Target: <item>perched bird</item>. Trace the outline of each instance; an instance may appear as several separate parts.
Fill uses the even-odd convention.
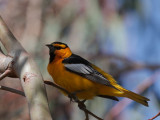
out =
[[[113,77],[96,66],[83,58],[75,54],[73,54],[67,44],[59,42],[54,42],[52,43],[47,45],[49,49],[49,53],[50,57],[48,66],[47,68],[49,73],[52,77],[56,84],[60,86],[65,89],[71,93],[75,93],[77,98],[79,99],[83,99],[88,100],[86,99],[91,99],[96,96],[107,98],[114,100],[119,100],[115,97],[126,97],[133,100],[146,106],[148,106],[148,103],[149,99],[145,97],[139,95],[124,88],[117,83]]]

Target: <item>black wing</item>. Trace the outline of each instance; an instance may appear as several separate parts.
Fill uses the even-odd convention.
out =
[[[119,101],[119,99],[113,96],[103,95],[96,95],[99,97],[110,99],[117,101]]]
[[[62,61],[64,64],[65,68],[69,71],[84,77],[94,82],[105,85],[115,88],[115,87],[111,85],[109,80],[106,79],[108,78],[106,78],[100,73],[91,66],[91,63],[90,63],[86,60],[79,56],[74,54],[73,54],[68,58],[67,58]]]

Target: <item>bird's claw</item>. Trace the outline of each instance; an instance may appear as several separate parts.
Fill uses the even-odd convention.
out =
[[[68,94],[69,99],[70,97],[70,102],[74,102],[78,101],[78,99],[75,92],[73,93]]]
[[[83,100],[78,103],[78,107],[83,110],[84,109],[86,109],[86,105],[83,103],[87,100]]]

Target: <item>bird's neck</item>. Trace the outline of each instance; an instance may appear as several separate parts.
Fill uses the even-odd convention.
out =
[[[51,52],[50,55],[49,63],[51,63],[55,58],[55,54]]]

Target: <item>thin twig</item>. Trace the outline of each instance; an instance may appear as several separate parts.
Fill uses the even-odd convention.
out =
[[[158,117],[159,115],[160,117],[160,111],[159,113],[155,115],[155,116],[150,119],[147,120],[152,120]]]
[[[97,116],[93,113],[86,109],[82,109],[85,113],[86,114],[87,113],[91,115],[97,119],[99,120],[103,120],[103,119]],[[81,102],[78,102],[78,104],[81,104]],[[86,118],[87,118],[87,117],[86,116]],[[88,117],[88,119],[89,119],[89,118]]]
[[[10,73],[12,73],[12,70],[11,69],[7,69],[7,70],[3,72],[0,76],[0,80],[1,80],[6,77],[9,76]]]
[[[89,117],[87,112],[85,112],[86,120],[89,120]]]
[[[73,98],[75,102],[78,103],[79,110],[80,108],[83,112],[84,110],[84,112],[86,116],[86,120],[90,120],[89,119],[88,113],[89,114],[99,120],[103,120],[103,119],[97,116],[93,113],[86,109],[86,107],[84,103],[84,101],[80,101],[79,99],[74,99],[77,97],[72,97],[72,100]],[[69,95],[72,94],[65,89],[61,87],[50,81],[45,80],[44,83],[48,85],[50,85],[57,88],[61,90],[67,94]]]
[[[69,92],[63,88],[62,88],[59,86],[50,81],[45,80],[44,83],[48,85],[50,85],[59,89],[63,91],[68,94],[70,94],[70,92]]]
[[[11,88],[4,86],[1,85],[0,88],[2,90],[8,91],[13,93],[18,94],[25,97],[24,91],[23,93],[22,91]]]

